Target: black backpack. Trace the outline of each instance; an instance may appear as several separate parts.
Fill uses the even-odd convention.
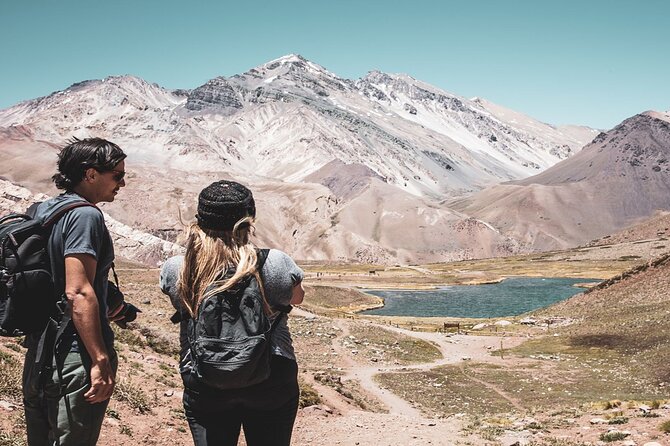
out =
[[[62,292],[56,294],[51,274],[51,266],[47,248],[52,226],[68,211],[80,206],[94,206],[87,201],[74,202],[66,202],[59,206],[43,219],[37,218],[27,214],[11,214],[0,218],[0,336],[19,336],[44,330],[50,318],[58,314],[58,305]],[[35,210],[34,205],[27,213]]]
[[[188,335],[192,365],[192,373],[199,381],[208,386],[222,390],[242,388],[262,382],[270,376],[271,334],[281,318],[285,316],[287,309],[283,309],[271,324],[265,310],[266,303],[256,276],[250,275],[241,280],[231,289],[212,295],[202,301],[194,318],[188,318]],[[267,256],[268,250],[259,250],[257,268],[259,275]]]

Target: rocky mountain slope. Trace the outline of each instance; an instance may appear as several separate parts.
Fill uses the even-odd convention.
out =
[[[98,135],[119,141],[132,154],[135,161],[155,166],[169,166],[189,171],[222,170],[235,174],[252,174],[292,182],[298,182],[332,161],[365,165],[387,182],[416,195],[439,197],[456,195],[504,180],[519,179],[542,170],[578,151],[588,141],[517,113],[506,119],[493,104],[466,100],[406,76],[372,72],[357,81],[344,79],[299,56],[289,55],[229,78],[218,77],[191,91],[169,91],[131,76],[116,77],[78,83],[62,91],[0,111],[0,127],[23,125],[32,129],[35,138],[58,143],[72,136]]]
[[[647,112],[629,118],[608,132],[601,134],[576,155],[535,176],[489,188],[468,198],[451,203],[455,209],[489,222],[504,234],[540,250],[575,246],[612,233],[650,217],[658,210],[667,210],[670,206],[670,118],[669,113]]]
[[[157,266],[167,257],[183,253],[183,249],[178,245],[132,228],[116,220],[103,211],[107,225],[114,242],[116,250],[125,258],[150,266]],[[23,213],[32,203],[47,200],[49,196],[42,194],[33,194],[25,188],[17,186],[7,181],[0,179],[0,215],[3,216],[12,213]]]
[[[129,226],[171,240],[193,216],[196,193],[209,182],[221,178],[233,178],[251,186],[259,195],[259,242],[282,247],[299,258],[391,262],[439,261],[517,252],[522,246],[490,225],[445,207],[443,201],[504,180],[519,179],[544,169],[578,151],[593,131],[585,129],[564,131],[479,99],[470,101],[406,76],[372,72],[358,81],[344,79],[299,56],[289,55],[228,78],[218,77],[193,90],[168,90],[129,75],[77,83],[62,91],[0,111],[0,162],[5,167],[0,176],[35,193],[56,194],[50,182],[57,147],[73,136],[104,136],[120,144],[128,154],[128,186],[106,210]]]

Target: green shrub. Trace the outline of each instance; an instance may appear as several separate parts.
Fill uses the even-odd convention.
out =
[[[130,381],[121,379],[117,383],[114,392],[114,397],[119,401],[127,403],[128,405],[142,414],[147,413],[151,411],[151,407],[149,403],[147,395],[138,387]]]
[[[618,431],[611,431],[613,432],[608,432],[600,434],[600,440],[606,442],[610,442],[622,440],[629,436],[629,434],[627,433],[622,432]]]
[[[22,395],[21,383],[22,381],[22,365],[14,356],[0,350],[0,397],[16,400],[20,399]]]
[[[629,419],[629,418],[621,416],[616,416],[608,421],[608,424],[612,425],[616,425],[628,423]]]
[[[668,420],[664,422],[659,426],[659,430],[660,430],[665,433],[670,433],[670,420]]]
[[[23,437],[23,435],[19,435],[9,432],[0,431],[0,446],[26,446],[26,442]]]
[[[321,400],[318,393],[313,387],[301,380],[299,382],[300,392],[299,403],[299,407],[302,408],[314,405],[320,404]]]

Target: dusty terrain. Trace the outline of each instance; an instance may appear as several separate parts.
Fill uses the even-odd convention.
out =
[[[305,309],[296,309],[289,318],[301,369],[302,404],[294,432],[294,445],[508,445],[515,444],[581,446],[621,437],[611,444],[669,444],[670,396],[667,372],[669,346],[666,328],[670,305],[667,293],[670,265],[662,262],[617,281],[610,287],[577,297],[533,315],[534,323],[521,325],[520,318],[509,318],[511,325],[490,325],[474,331],[475,321],[461,321],[464,333],[434,331],[445,319],[407,321],[400,318],[365,318],[354,315],[350,310],[377,303],[371,296],[323,284],[361,278],[367,284],[372,266],[304,266],[311,272]],[[185,445],[192,444],[181,406],[180,380],[177,371],[177,327],[170,325],[171,306],[156,288],[157,272],[128,262],[118,269],[127,298],[143,309],[142,317],[127,330],[117,330],[117,347],[120,358],[119,383],[103,427],[100,445]],[[464,281],[531,271],[569,275],[585,265],[606,279],[649,259],[651,254],[619,261],[617,247],[611,247],[609,260],[596,258],[603,250],[550,253],[538,261],[512,259],[414,267],[375,273],[380,283],[432,283],[436,277],[458,270]],[[15,339],[0,339],[0,445],[25,445],[19,383],[22,349]],[[560,262],[552,257],[580,260]]]

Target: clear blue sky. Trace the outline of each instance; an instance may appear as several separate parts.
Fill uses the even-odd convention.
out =
[[[0,0],[0,108],[66,88],[76,81],[130,73],[167,88],[193,88],[218,75],[230,76],[289,53],[298,53],[343,77],[355,79],[374,69],[394,73],[404,73],[464,97],[479,96],[553,124],[573,123],[608,129],[628,117],[648,109],[670,110],[670,1],[662,0],[552,0],[456,0],[360,0],[188,1],[160,0]]]

